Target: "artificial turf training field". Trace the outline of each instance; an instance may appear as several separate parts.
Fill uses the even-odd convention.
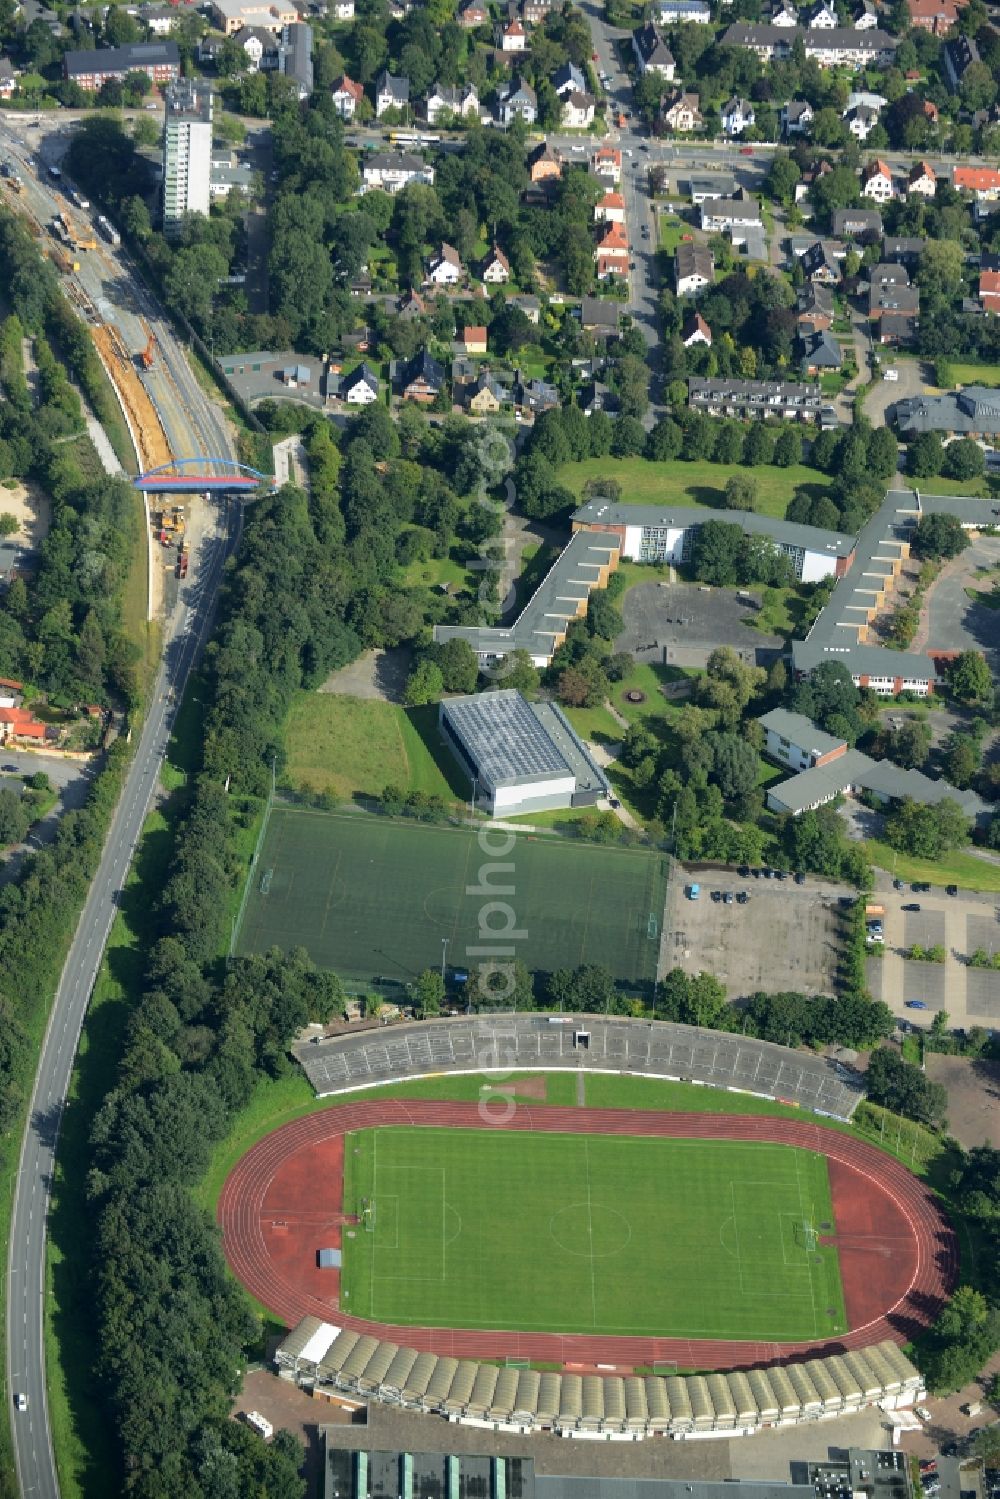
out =
[[[346,1136],[344,1210],[361,1214],[366,1199],[373,1211],[343,1243],[341,1305],[353,1314],[402,1325],[803,1341],[847,1329],[837,1252],[818,1240],[834,1224],[826,1158],[812,1152],[776,1144],[474,1130],[388,1127]]]
[[[442,939],[448,938],[448,963],[467,968],[482,960],[467,949],[509,942],[509,938],[481,933],[479,924],[488,903],[508,903],[524,936],[509,943],[529,968],[550,970],[589,962],[604,964],[618,980],[635,985],[654,979],[666,890],[665,859],[649,851],[585,846],[556,837],[519,835],[510,853],[490,856],[480,845],[478,830],[396,821],[364,813],[332,814],[275,805],[253,870],[237,941],[240,954],[304,946],[315,961],[349,979],[370,982],[377,976],[405,984],[442,961]],[[501,935],[505,917],[494,913],[485,920]],[[493,848],[503,849],[504,833],[492,832]],[[498,864],[510,866],[485,877],[482,870]]]

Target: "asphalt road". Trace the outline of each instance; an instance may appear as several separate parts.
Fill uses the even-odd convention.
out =
[[[224,562],[239,540],[242,510],[222,500],[192,557],[191,573],[165,626],[165,648],[152,703],[53,1002],[39,1062],[15,1184],[8,1261],[8,1304],[6,1350],[7,1390],[13,1405],[17,1393],[27,1396],[27,1410],[11,1412],[16,1470],[21,1493],[34,1499],[57,1499],[59,1492],[48,1413],[43,1332],[46,1224],[59,1127],[82,1024],[134,850],[157,782],[183,686],[209,632]],[[201,390],[169,326],[121,253],[103,246],[99,262],[105,269],[100,316],[117,323],[131,348],[140,346],[138,317],[147,317],[159,342],[158,366],[146,384],[177,456],[234,456],[222,415]],[[25,170],[26,194],[37,206],[64,205],[36,176],[33,153],[0,126],[0,149],[30,166]],[[58,160],[67,143],[56,134],[42,141],[42,161]],[[96,251],[82,258],[81,277],[63,278],[86,290],[84,266],[95,264]],[[23,121],[13,131],[23,139]]]

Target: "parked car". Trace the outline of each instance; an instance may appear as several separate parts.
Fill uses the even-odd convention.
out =
[[[800,886],[805,884],[805,875],[800,870],[794,874],[795,883]]]
[[[734,901],[734,895],[732,891],[726,891],[723,896],[723,903],[730,906]]]
[[[898,382],[899,376],[898,369],[894,367],[888,367],[883,372],[883,380],[891,383]]]
[[[902,905],[901,910],[905,912],[921,912],[921,904],[914,902],[913,902]]]
[[[914,1010],[927,1010],[928,1006],[925,1002],[918,1000],[905,1001],[905,1007]]]
[[[700,885],[697,883],[693,883],[688,887],[687,894],[687,898],[693,901],[700,898]]]
[[[749,866],[743,865],[738,868],[738,873],[741,878],[747,878],[750,874]]]
[[[717,903],[722,900],[722,891],[717,889],[711,892],[711,898],[713,902]]]
[[[957,897],[959,893],[958,885],[951,884],[946,887],[946,893],[950,896]]]
[[[744,891],[740,891],[736,897],[737,903],[744,905],[749,901],[750,897],[748,892]]]

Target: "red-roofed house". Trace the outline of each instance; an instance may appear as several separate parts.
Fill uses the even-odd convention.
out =
[[[349,120],[353,118],[357,107],[364,98],[364,91],[362,86],[352,80],[346,75],[342,75],[332,86],[331,95],[335,108],[342,118]]]
[[[617,183],[621,180],[622,162],[622,154],[619,149],[608,146],[602,146],[594,154],[592,158],[592,169],[596,175],[607,178]]]
[[[464,354],[486,354],[488,346],[488,334],[486,326],[467,326],[460,336]]]
[[[981,271],[979,279],[979,296],[985,312],[1000,316],[1000,271]]]
[[[34,718],[30,710],[20,707],[0,708],[0,741],[5,743],[13,740],[44,741],[48,734],[47,726]]]
[[[861,188],[862,196],[879,203],[883,203],[895,197],[892,174],[885,162],[877,159],[867,165],[862,171]]]
[[[507,258],[498,246],[494,245],[491,252],[485,259],[481,268],[481,275],[484,283],[493,284],[504,284],[510,279],[510,265]]]
[[[597,278],[602,280],[613,274],[625,275],[628,269],[629,253],[628,239],[623,224],[613,223],[607,225],[594,251],[597,268]]]
[[[527,42],[527,34],[524,28],[518,20],[514,18],[507,26],[503,28],[500,34],[500,44],[502,53],[509,53],[524,52]]]
[[[607,192],[601,200],[594,206],[594,214],[595,222],[601,222],[625,224],[625,204],[624,197],[619,192]]]
[[[939,36],[945,35],[956,23],[959,11],[966,0],[906,0],[911,25],[916,28],[923,29]]]
[[[953,185],[958,189],[973,193],[979,201],[995,201],[1000,194],[1000,171],[988,168],[956,167],[953,173]]]
[[[906,192],[907,196],[920,195],[931,198],[935,197],[937,181],[935,172],[927,161],[918,161],[911,169],[907,179]]]
[[[681,334],[681,338],[685,348],[700,344],[711,347],[712,342],[712,335],[710,327],[700,313],[694,312],[688,317],[683,326]]]

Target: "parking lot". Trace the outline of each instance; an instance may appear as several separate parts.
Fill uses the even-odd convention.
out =
[[[804,885],[796,885],[790,876],[783,881],[740,877],[735,869],[700,869],[678,865],[670,886],[661,949],[661,973],[676,965],[690,973],[709,971],[725,984],[731,998],[762,992],[789,990],[810,994],[834,993],[841,939],[840,897],[852,893],[844,887],[808,876]],[[713,900],[712,891],[733,892],[733,904]],[[701,885],[700,899],[691,901],[687,894],[693,880]],[[736,900],[740,892],[749,896],[745,905]]]
[[[1000,903],[996,895],[962,892],[952,898],[939,888],[916,893],[907,888],[902,891],[879,892],[872,898],[885,906],[883,956],[868,960],[868,982],[873,996],[884,1000],[896,1015],[917,1026],[929,1026],[935,1010],[946,1009],[952,1029],[981,1026],[990,1030],[1000,1027],[1000,971],[967,967],[967,957],[980,947],[988,953],[1000,950]],[[944,946],[944,963],[917,962],[905,956],[914,947]],[[927,1005],[927,1010],[908,1008],[912,1003]],[[919,905],[919,911],[903,910],[906,905]]]
[[[749,597],[742,601],[734,590],[704,589],[698,585],[660,582],[636,585],[626,595],[623,608],[625,630],[616,642],[616,649],[633,654],[638,660],[659,662],[685,667],[704,667],[713,649],[724,644],[732,647],[750,664],[768,665],[783,648],[782,639],[752,629],[749,624],[757,612]]]

